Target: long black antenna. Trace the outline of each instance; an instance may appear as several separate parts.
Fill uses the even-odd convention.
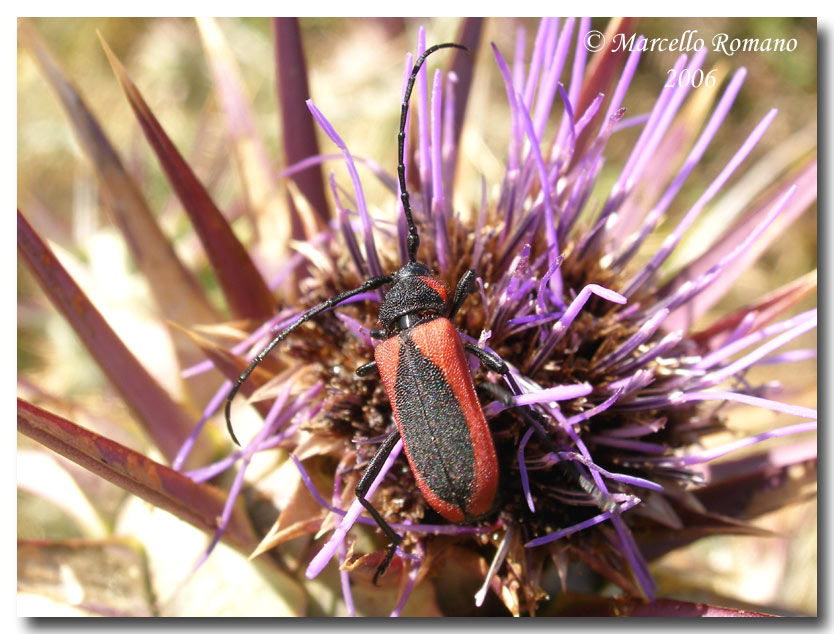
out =
[[[428,48],[416,61],[406,86],[402,104],[400,125],[398,137],[398,173],[402,204],[408,226],[407,246],[409,263],[415,263],[420,239],[412,217],[410,202],[405,179],[404,146],[406,121],[410,97],[416,77],[426,58],[437,50],[444,48],[456,48],[464,50],[468,50],[465,46],[454,43],[441,43]]]
[[[310,309],[302,315],[292,324],[283,330],[264,348],[255,356],[249,365],[240,376],[227,397],[225,405],[225,416],[228,432],[236,445],[241,445],[233,431],[230,417],[231,403],[241,386],[253,371],[263,360],[273,348],[297,328],[307,321],[324,311],[335,306],[346,299],[366,291],[376,289],[392,280],[391,276],[378,276],[367,280],[360,286],[354,289],[346,291],[327,300]]]

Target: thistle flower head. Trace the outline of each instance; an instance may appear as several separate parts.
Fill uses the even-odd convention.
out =
[[[492,67],[480,70],[501,81],[508,108],[506,121],[467,119],[467,126],[508,126],[504,173],[498,182],[482,181],[479,201],[460,196],[456,173],[467,156],[461,141],[472,57],[454,51],[444,73],[438,55],[417,76],[405,138],[406,179],[421,245],[417,256],[451,290],[469,269],[476,271],[475,290],[453,319],[462,341],[501,358],[511,370],[504,378],[469,359],[475,384],[485,386],[481,398],[499,463],[498,491],[491,511],[459,525],[446,521],[422,498],[398,442],[372,486],[368,499],[403,540],[381,584],[399,589],[392,614],[406,610],[413,593],[433,575],[466,575],[453,595],[468,594],[473,605],[502,602],[511,614],[535,614],[555,590],[575,590],[572,572],[579,565],[619,587],[625,596],[656,599],[656,585],[647,562],[674,547],[676,540],[746,530],[726,508],[710,507],[723,483],[709,462],[761,441],[816,430],[816,411],[779,397],[778,387],[750,376],[759,363],[789,363],[813,353],[783,348],[816,326],[816,310],[786,314],[814,285],[808,278],[786,285],[719,318],[710,312],[743,271],[815,198],[815,160],[805,160],[784,182],[746,199],[734,221],[714,216],[730,183],[735,183],[778,113],[757,109],[738,144],[695,196],[682,196],[725,130],[727,116],[744,87],[744,68],[716,81],[709,108],[691,106],[699,95],[690,82],[654,86],[655,99],[646,112],[630,112],[629,89],[644,55],[641,35],[625,55],[587,52],[590,19],[543,19],[530,39],[520,27],[512,53],[491,43]],[[304,534],[312,538],[298,563],[311,579],[337,561],[347,613],[355,612],[354,593],[368,586],[387,546],[353,495],[356,483],[394,427],[390,399],[378,375],[356,376],[356,369],[373,358],[376,318],[386,287],[360,292],[306,322],[273,349],[243,387],[264,418],[254,423],[241,406],[231,410],[244,446],[219,462],[184,471],[200,483],[235,465],[239,466],[210,551],[224,532],[252,461],[264,453],[285,450],[297,474],[296,489],[256,552],[262,553]],[[392,170],[350,153],[351,140],[312,99],[306,105],[321,133],[322,150],[286,167],[294,256],[262,265],[284,299],[273,316],[249,310],[251,328],[227,350],[205,343],[211,363],[192,366],[192,375],[213,365],[232,379],[275,336],[311,308],[374,277],[393,273],[409,260],[400,189]],[[727,413],[737,408],[771,410],[796,419],[768,431],[717,444],[712,440],[727,430]],[[323,164],[333,217],[316,216],[313,189],[296,179]],[[206,406],[200,423],[172,461],[181,470],[204,423],[217,413],[232,384],[227,380]],[[683,242],[704,222],[723,223],[727,228],[688,257],[679,255]],[[708,50],[704,48],[677,57],[676,76],[709,76]],[[420,28],[415,54],[406,56],[403,83],[428,42]],[[619,164],[606,164],[613,143],[628,139],[629,150]],[[387,202],[368,201],[367,182],[378,181],[389,194]],[[615,23],[607,34],[631,35],[629,23]],[[508,390],[512,400],[494,398]]]

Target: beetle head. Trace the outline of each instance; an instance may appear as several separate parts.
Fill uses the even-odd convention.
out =
[[[381,328],[387,333],[393,333],[415,322],[444,314],[447,310],[447,288],[441,281],[431,275],[430,270],[425,265],[414,262],[405,265],[394,274],[392,284],[381,304],[378,318]],[[403,321],[403,317],[412,317]]]

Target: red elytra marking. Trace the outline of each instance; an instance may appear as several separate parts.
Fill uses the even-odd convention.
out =
[[[425,276],[420,276],[420,280],[440,295],[444,302],[448,301],[447,300],[447,288],[445,284],[439,280],[433,277]]]
[[[445,318],[439,318],[413,328],[410,335],[417,348],[439,368],[456,396],[467,423],[473,446],[475,465],[472,497],[466,510],[470,516],[476,516],[489,510],[494,498],[498,481],[498,465],[491,434],[476,394],[461,340],[453,324]]]
[[[380,342],[374,349],[374,356],[378,370],[396,418],[395,389],[398,361],[399,363],[400,338],[396,335]]]
[[[453,522],[459,522],[465,519],[464,513],[459,507],[439,498],[425,481],[422,475],[419,471],[412,470],[414,477],[419,489],[430,506],[446,519]],[[407,457],[409,451],[406,449]]]
[[[467,424],[474,455],[474,478],[471,497],[465,511],[468,516],[477,516],[489,510],[495,495],[498,479],[498,465],[492,438],[481,407],[476,395],[461,341],[452,323],[443,317],[414,327],[409,333],[418,350],[438,367],[456,397]],[[399,359],[400,339],[396,336],[379,343],[375,350],[375,359],[392,408],[397,426],[401,425],[397,408],[395,386]],[[409,449],[406,444],[405,450],[419,489],[428,503],[444,517],[455,522],[464,520],[464,512],[458,507],[438,498],[412,464]]]

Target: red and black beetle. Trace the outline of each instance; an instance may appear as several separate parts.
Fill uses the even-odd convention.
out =
[[[237,444],[230,422],[230,404],[243,382],[270,351],[300,325],[352,296],[390,284],[379,309],[378,326],[370,334],[380,342],[374,350],[375,360],[358,368],[356,372],[360,377],[378,371],[391,404],[396,427],[384,441],[364,472],[356,488],[356,496],[391,542],[386,557],[375,573],[374,583],[389,564],[401,539],[366,499],[367,491],[398,439],[402,438],[406,455],[418,486],[426,500],[438,513],[453,522],[469,520],[485,513],[492,507],[498,483],[498,465],[491,434],[475,391],[464,350],[473,354],[488,368],[506,377],[515,393],[520,391],[503,361],[479,348],[463,343],[451,321],[472,289],[476,273],[471,269],[462,276],[449,303],[446,286],[432,275],[428,267],[418,262],[419,235],[413,220],[405,179],[404,143],[407,109],[415,78],[426,57],[441,48],[466,48],[453,42],[431,46],[416,60],[404,94],[398,139],[398,174],[403,208],[409,231],[407,239],[408,262],[393,274],[370,278],[357,288],[342,293],[310,309],[275,337],[254,359],[241,375],[227,398],[225,412],[229,433]]]

